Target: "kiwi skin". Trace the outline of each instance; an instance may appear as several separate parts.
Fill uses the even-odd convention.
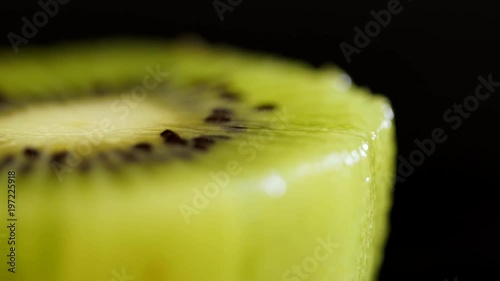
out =
[[[220,47],[201,46],[184,43],[115,41],[83,43],[24,52],[22,57],[7,57],[0,67],[0,91],[7,105],[0,114],[0,170],[18,169],[18,203],[19,231],[17,235],[18,271],[14,277],[4,269],[0,271],[0,280],[110,280],[124,274],[138,280],[252,280],[301,280],[293,271],[297,267],[313,281],[340,280],[373,280],[382,258],[382,251],[387,232],[387,213],[390,207],[394,167],[394,131],[389,101],[362,88],[342,84],[342,71],[334,68],[314,69],[302,63]],[[27,108],[56,108],[76,103],[82,109],[85,100],[89,100],[89,109],[101,108],[101,101],[112,101],[121,96],[124,85],[140,83],[148,65],[155,69],[156,63],[170,74],[167,82],[149,94],[145,101],[132,110],[128,124],[141,124],[140,129],[111,131],[109,136],[120,136],[118,144],[105,139],[75,166],[69,166],[75,158],[75,153],[63,138],[71,126],[47,136],[41,131],[24,132],[8,126]],[[319,243],[317,239],[334,242],[337,246],[323,263],[317,260],[317,268],[310,270],[308,263]],[[60,181],[50,165],[53,161],[70,168]],[[187,205],[193,213],[188,224],[180,209]],[[42,114],[24,122],[30,124],[52,115]],[[217,183],[220,191],[213,199],[208,191]],[[284,186],[286,191],[281,195],[272,192]],[[145,119],[157,113],[161,121]],[[2,192],[0,201],[7,202],[6,193]],[[2,211],[0,220],[7,219]],[[4,134],[16,130],[16,134]]]

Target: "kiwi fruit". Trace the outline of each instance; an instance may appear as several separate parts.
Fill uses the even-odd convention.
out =
[[[84,281],[92,280],[183,281],[288,281],[374,280],[383,255],[383,247],[388,231],[388,218],[394,174],[395,150],[393,116],[390,104],[386,98],[354,85],[346,74],[335,66],[316,68],[302,62],[220,46],[209,45],[182,40],[156,41],[121,39],[31,47],[18,56],[1,51],[0,76],[0,174],[2,179],[0,220],[3,226],[0,231],[1,280]],[[8,196],[11,189],[15,189],[15,199]]]

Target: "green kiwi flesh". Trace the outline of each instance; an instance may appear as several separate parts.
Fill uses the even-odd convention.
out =
[[[372,281],[376,276],[388,230],[388,217],[394,173],[395,147],[392,109],[386,98],[352,84],[345,73],[333,66],[315,69],[305,63],[219,46],[207,46],[184,41],[164,42],[129,40],[110,40],[29,49],[18,55],[1,52],[0,75],[0,172],[6,184],[9,173],[15,172],[15,213],[16,221],[15,246],[7,244],[12,232],[4,226],[0,232],[1,280],[86,281],[90,280],[253,281],[286,280],[337,281]],[[0,194],[0,222],[8,222],[8,188],[5,184]],[[8,271],[10,247],[15,247],[15,273]]]

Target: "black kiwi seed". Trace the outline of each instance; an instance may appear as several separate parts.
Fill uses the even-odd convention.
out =
[[[233,92],[225,90],[219,95],[222,99],[229,101],[240,101],[241,99],[239,95]]]
[[[61,151],[63,152],[59,152],[52,155],[51,162],[56,162],[63,163],[65,162],[67,157],[69,156],[69,152],[65,151]]]
[[[40,153],[39,151],[33,148],[28,147],[24,149],[24,152],[23,152],[26,157],[30,159],[35,159],[39,157]]]
[[[230,109],[226,108],[216,108],[212,110],[212,113],[215,114],[219,114],[232,115],[233,113],[234,112]]]
[[[133,148],[140,151],[150,152],[152,149],[152,145],[148,143],[144,142],[141,143],[135,144]]]
[[[214,124],[230,122],[231,121],[231,117],[229,114],[223,113],[212,113],[212,114],[205,118],[204,121],[207,123],[216,123]]]
[[[177,144],[186,145],[187,143],[187,141],[183,139],[176,133],[172,131],[167,129],[168,130],[163,131],[160,135],[164,138],[166,143],[173,144]]]
[[[260,105],[254,108],[257,110],[260,111],[272,111],[276,109],[276,105],[272,104],[264,104]]]
[[[215,142],[213,138],[205,136],[200,136],[193,139],[194,143],[194,148],[198,149],[199,150],[209,150],[207,149],[215,143]]]

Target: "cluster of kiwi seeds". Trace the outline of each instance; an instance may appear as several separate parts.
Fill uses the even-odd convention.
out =
[[[59,167],[68,166],[82,172],[86,172],[91,169],[93,160],[112,170],[120,168],[124,163],[133,164],[161,161],[165,161],[174,157],[178,159],[191,159],[193,154],[207,151],[218,142],[233,138],[226,134],[200,134],[191,138],[184,138],[172,129],[164,128],[164,130],[158,133],[158,137],[165,148],[145,141],[137,143],[127,149],[111,149],[111,151],[100,151],[95,155],[84,158],[76,163],[70,163],[71,154],[68,150],[54,152],[45,156],[43,151],[30,146],[23,149],[21,153],[0,156],[0,170],[11,168],[15,165],[22,172],[28,173],[38,161],[48,161],[51,166]],[[231,104],[243,102],[241,95],[227,88],[227,85],[217,85],[213,87],[203,82],[196,81],[190,85],[188,91],[197,92],[215,88],[219,99],[224,102],[226,106],[217,106],[211,110],[210,114],[203,119],[203,124],[219,126],[222,131],[237,132],[243,132],[249,128],[240,123],[234,124],[236,112],[231,108]],[[271,103],[264,103],[253,107],[249,109],[258,112],[272,112],[278,107]],[[97,96],[102,96],[117,90],[99,84],[94,87],[92,93]],[[0,92],[0,110],[11,107],[9,100],[3,97]],[[170,151],[169,155],[162,155],[161,151],[166,149]]]

